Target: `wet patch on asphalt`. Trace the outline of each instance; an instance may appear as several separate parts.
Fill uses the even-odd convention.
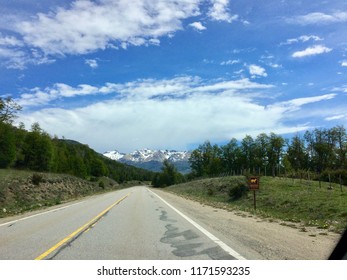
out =
[[[219,260],[224,260],[235,259],[218,246],[211,246],[210,242],[206,242],[206,239],[202,238],[198,233],[193,230],[182,230],[176,225],[177,221],[168,217],[168,213],[165,211],[161,211],[160,220],[163,221],[170,222],[165,226],[166,230],[163,237],[159,241],[163,243],[168,244],[173,248],[172,252],[175,256],[184,258],[185,257],[191,257],[205,255],[210,259]]]
[[[170,219],[168,218],[167,213],[167,212],[162,210],[161,213],[160,220],[169,222],[176,223],[177,221],[178,220]]]

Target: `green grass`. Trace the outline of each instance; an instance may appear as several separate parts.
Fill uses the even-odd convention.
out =
[[[337,232],[341,232],[347,228],[347,187],[343,185],[341,193],[340,185],[332,184],[332,189],[329,188],[329,183],[323,183],[319,187],[319,182],[285,178],[262,177],[260,180],[260,190],[256,191],[256,198],[257,210],[254,212],[253,195],[253,191],[248,191],[245,196],[239,199],[231,199],[229,195],[228,190],[241,182],[247,183],[244,177],[226,177],[222,178],[218,178],[195,181],[166,188],[168,191],[188,197],[210,205],[232,210],[238,210],[247,211],[265,217],[278,219],[289,222],[300,222],[307,226],[312,226]]]

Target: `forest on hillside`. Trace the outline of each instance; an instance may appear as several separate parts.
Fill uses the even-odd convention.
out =
[[[229,143],[221,146],[213,145],[208,140],[193,151],[190,160],[192,171],[191,177],[211,177],[223,174],[236,175],[247,174],[271,176],[280,176],[284,175],[294,177],[308,177],[307,179],[331,180],[339,183],[340,179],[347,184],[347,138],[346,129],[342,126],[337,126],[329,129],[323,128],[317,128],[311,131],[307,131],[301,135],[298,134],[290,139],[286,139],[281,136],[274,133],[267,134],[262,132],[255,138],[248,135],[243,138],[242,141],[237,141],[234,137]]]
[[[17,127],[13,125],[16,114],[21,108],[11,98],[3,99],[0,98],[0,168],[7,168],[26,169],[35,171],[61,173],[74,175],[83,178],[88,179],[95,177],[107,176],[120,183],[131,180],[150,181],[153,176],[152,172],[116,162],[105,157],[99,154],[87,146],[72,140],[60,139],[57,137],[52,137],[40,127],[39,123],[32,124],[30,131],[26,130],[22,123]]]

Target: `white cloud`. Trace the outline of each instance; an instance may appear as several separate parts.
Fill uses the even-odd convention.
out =
[[[335,94],[324,94],[326,95],[313,96],[309,97],[297,98],[291,100],[276,102],[267,106],[268,112],[277,112],[277,114],[281,115],[282,121],[291,121],[300,122],[300,120],[305,120],[306,118],[310,119],[311,118],[318,119],[316,118],[322,119],[327,114],[331,115],[335,110],[337,108],[327,108],[323,114],[323,106],[319,110],[315,109],[311,109],[315,106],[312,104],[327,101],[334,99],[337,95]]]
[[[341,62],[341,66],[343,67],[347,67],[347,60],[345,60]]]
[[[13,36],[3,36],[0,33],[0,58],[4,66],[9,69],[17,69],[24,70],[28,64],[35,65],[47,64],[55,62],[55,60],[46,56],[43,53],[36,49],[24,49],[25,43],[19,39]]]
[[[1,36],[1,33],[0,35],[0,46],[11,47],[15,47],[22,46],[25,44],[22,41],[13,36]]]
[[[21,94],[20,99],[16,100],[20,105],[25,107],[46,105],[50,103],[51,101],[62,98],[69,98],[77,96],[101,94],[105,94],[110,93],[103,87],[99,88],[92,86],[84,84],[79,85],[76,87],[72,87],[68,85],[62,83],[58,83],[44,89],[34,88],[25,93]],[[115,86],[114,84],[106,84],[109,89]]]
[[[123,84],[109,83],[99,87],[83,84],[74,87],[61,83],[57,83],[52,86],[44,89],[34,88],[22,94],[17,101],[21,106],[37,106],[46,105],[55,100],[65,98],[69,98],[78,96],[97,95],[104,95],[113,94],[122,99],[130,99],[137,100],[150,99],[185,98],[193,94],[201,94],[212,93],[216,94],[228,91],[229,93],[238,92],[245,90],[254,90],[269,89],[273,86],[252,82],[247,79],[234,80],[228,81],[219,81],[207,83],[198,77],[185,76],[169,79],[158,80],[152,79],[141,79]]]
[[[341,11],[331,14],[327,14],[319,12],[310,13],[305,15],[298,16],[288,19],[288,22],[293,23],[304,25],[319,24],[326,24],[342,22],[346,22],[347,20],[347,12]]]
[[[203,142],[208,139],[212,141],[226,141],[233,137],[241,138],[248,134],[254,135],[264,132],[286,133],[308,128],[306,127],[297,128],[284,124],[284,120],[288,120],[290,113],[310,104],[334,98],[334,94],[296,99],[280,102],[276,102],[267,106],[260,105],[258,101],[268,97],[274,88],[272,85],[253,82],[248,79],[206,81],[198,77],[184,76],[163,80],[147,79],[121,84],[107,83],[99,87],[88,85],[81,85],[74,87],[64,84],[56,84],[52,87],[43,89],[35,88],[28,93],[22,95],[21,100],[27,104],[18,121],[22,121],[28,126],[35,121],[39,121],[42,127],[50,133],[74,139],[87,144],[100,152],[111,149],[118,149],[122,151],[130,151],[140,147],[160,148],[187,149],[190,144]],[[67,108],[58,108],[58,99],[63,98],[62,106],[68,104],[68,98],[91,94],[103,94],[107,100],[101,101],[84,106]],[[39,101],[48,104],[54,102],[56,108],[37,109],[34,103]]]
[[[330,121],[342,119],[347,117],[347,115],[345,114],[339,114],[341,115],[336,115],[328,117],[325,118],[326,121]]]
[[[207,4],[207,13],[204,17],[211,20],[231,22],[238,19],[238,15],[231,15],[228,8],[229,0],[210,0],[206,2],[199,0],[166,0],[154,1],[142,0],[132,1],[130,5],[128,0],[100,0],[96,1],[88,0],[76,0],[67,5],[53,8],[48,12],[43,12],[24,17],[17,15],[8,15],[0,21],[14,36],[0,36],[0,47],[6,45],[6,49],[10,48],[12,52],[16,51],[15,62],[10,55],[6,57],[8,67],[23,69],[26,64],[52,63],[56,57],[60,57],[70,54],[75,55],[86,54],[110,48],[115,49],[126,49],[130,46],[137,46],[160,45],[160,37],[166,36],[172,38],[177,31],[184,29],[183,22],[188,19],[201,15],[200,6]],[[189,25],[199,31],[207,29],[200,21],[195,21]],[[41,54],[41,58],[31,56],[33,51]],[[6,23],[7,19],[11,19],[11,24]],[[21,60],[17,59],[21,53]]]
[[[199,22],[194,22],[188,25],[196,29],[196,30],[203,31],[201,30],[206,30],[206,27],[201,24],[203,23]]]
[[[89,65],[90,67],[94,69],[97,68],[98,68],[98,64],[97,60],[93,59],[86,59],[85,62],[85,64]]]
[[[238,19],[239,18],[238,15],[231,15],[229,12],[229,7],[228,9],[229,1],[230,0],[210,0],[212,6],[209,10],[208,14],[211,19],[218,21],[225,21],[230,23]]]
[[[133,1],[130,6],[128,0],[121,0],[117,1],[107,0],[94,1],[82,0],[76,0],[67,8],[60,8],[47,14],[41,13],[29,20],[16,22],[15,24],[17,32],[22,35],[26,44],[40,49],[47,54],[59,55],[64,54],[86,54],[97,50],[128,45],[132,45],[139,46],[151,43],[159,37],[171,34],[176,31],[182,29],[182,20],[199,15],[199,7],[200,1],[196,0],[168,1],[143,1],[145,0]]]
[[[316,41],[322,41],[323,39],[318,36],[314,35],[302,35],[302,36],[295,38],[289,39],[288,38],[286,42],[279,44],[282,45],[289,45],[300,42],[306,42],[311,40]]]
[[[282,105],[289,108],[297,108],[307,104],[318,102],[325,100],[329,100],[335,98],[336,96],[336,94],[325,94],[325,95],[309,97],[298,98],[288,101],[280,103]]]
[[[314,45],[316,46],[306,48],[305,50],[294,52],[292,55],[292,57],[296,58],[300,58],[303,57],[316,55],[330,52],[333,49],[324,46],[322,45]]]
[[[240,60],[226,60],[228,61],[223,61],[219,64],[223,66],[228,65],[232,65],[240,63]]]
[[[273,68],[282,68],[283,66],[281,64],[273,63],[269,63],[268,65]]]
[[[249,72],[252,76],[253,78],[257,76],[267,77],[267,75],[266,71],[263,67],[253,64],[251,65],[249,65]]]
[[[152,38],[148,40],[148,44],[151,45],[159,46],[160,44],[160,40],[156,38]]]
[[[17,69],[21,70],[25,69],[27,65],[36,65],[47,64],[55,62],[55,59],[50,58],[46,56],[35,50],[26,51],[26,50],[14,47],[14,48],[2,46],[0,44],[0,59],[5,67],[9,69]]]
[[[332,88],[332,91],[339,92],[347,93],[347,85],[343,85],[336,87]]]
[[[271,91],[272,85],[256,83],[246,79],[232,81],[205,81],[198,77],[183,76],[165,80],[145,79],[122,84],[107,83],[99,87],[88,85],[81,85],[74,87],[64,84],[56,84],[45,89],[35,88],[22,95],[20,100],[15,100],[25,108],[19,120],[24,122],[28,126],[35,121],[39,121],[43,128],[49,132],[87,143],[99,151],[115,148],[125,151],[141,147],[178,148],[186,149],[188,144],[195,143],[209,139],[214,140],[225,139],[255,127],[276,127],[279,116],[275,116],[270,123],[266,120],[268,113],[264,115],[264,107],[253,102],[252,98],[259,98],[266,91]],[[77,108],[67,108],[71,97],[103,94],[106,101],[101,101]],[[41,109],[43,104],[49,105],[45,109]],[[50,104],[54,104],[54,108],[49,108]]]

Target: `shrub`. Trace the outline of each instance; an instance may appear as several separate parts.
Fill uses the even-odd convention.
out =
[[[105,189],[105,185],[103,181],[99,181],[99,183],[98,184],[101,189]]]
[[[332,183],[336,183],[339,184],[340,182],[340,176],[341,178],[342,184],[347,184],[347,170],[341,169],[339,170],[326,170],[321,173],[321,180],[328,182],[329,181],[329,177],[330,175],[330,180]]]
[[[41,174],[35,173],[32,176],[31,181],[34,185],[39,186],[41,182],[45,181],[43,180],[43,176]]]
[[[207,195],[209,196],[213,196],[214,195],[214,191],[210,186],[207,190]]]
[[[230,187],[230,188],[228,191],[229,198],[232,200],[236,200],[241,198],[247,194],[249,190],[248,186],[245,184],[247,183],[239,182],[234,186]]]

